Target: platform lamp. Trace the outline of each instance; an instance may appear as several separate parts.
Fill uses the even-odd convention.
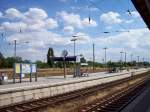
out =
[[[121,51],[120,54],[120,69],[122,66],[122,61],[123,53],[125,52]]]
[[[77,37],[86,36],[84,35],[73,35],[71,40],[69,41],[72,41],[74,44],[74,58],[76,55],[76,41],[80,39]],[[76,66],[76,62],[74,60],[74,72],[73,77],[76,77],[76,70],[75,72]]]
[[[107,69],[107,52],[106,52],[108,48],[106,47],[103,48],[103,49],[105,53],[105,59],[104,57],[105,67],[105,72]]]

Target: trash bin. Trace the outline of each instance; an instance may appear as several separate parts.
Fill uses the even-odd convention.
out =
[[[3,85],[8,83],[8,78],[6,73],[2,73],[0,76],[0,85]]]

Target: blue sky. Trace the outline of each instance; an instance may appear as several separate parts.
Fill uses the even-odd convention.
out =
[[[95,43],[96,55],[96,60],[100,62],[103,60],[104,51],[101,49],[104,47],[108,47],[108,60],[117,61],[120,57],[120,51],[128,51],[128,60],[130,60],[130,54],[134,54],[135,60],[138,55],[148,59],[149,53],[147,52],[150,48],[149,43],[149,38],[150,34],[145,24],[136,10],[130,0],[12,0],[0,0],[0,32],[5,36],[1,36],[0,46],[0,50],[6,57],[13,56],[13,45],[8,45],[9,41],[11,44],[16,39],[18,43],[22,42],[29,41],[29,44],[23,44],[17,45],[17,55],[22,57],[25,59],[29,59],[33,61],[38,60],[46,60],[46,55],[48,47],[54,47],[56,57],[61,55],[61,51],[65,49],[69,51],[69,55],[73,55],[73,44],[70,40],[72,37],[72,35],[83,35],[80,37],[78,37],[76,48],[76,54],[83,54],[89,61],[92,56],[92,44]],[[108,34],[101,33],[105,31],[112,32]],[[128,8],[132,14],[127,13]],[[89,14],[91,19],[89,23],[89,21]],[[114,31],[123,31],[117,33]],[[125,32],[129,30],[131,32]]]

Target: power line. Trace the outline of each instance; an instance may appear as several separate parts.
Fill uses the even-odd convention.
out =
[[[101,13],[105,13],[105,11],[103,9],[99,8],[99,6],[97,4],[90,0],[88,0],[89,3],[97,8],[98,8]],[[126,30],[129,29],[124,26],[120,24],[118,24],[120,27]]]

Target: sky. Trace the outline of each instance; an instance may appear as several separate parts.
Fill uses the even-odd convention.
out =
[[[136,60],[138,55],[146,60],[150,59],[149,58],[150,38],[150,33],[138,12],[136,10],[130,0],[0,0],[0,34],[1,32],[0,41],[0,52],[2,52],[5,57],[9,57],[14,55],[14,40],[17,40],[17,56],[33,61],[33,62],[37,60],[46,61],[46,57],[48,48],[53,47],[55,56],[61,56],[63,50],[67,50],[69,56],[73,55],[73,43],[71,40],[73,35],[77,35],[76,48],[76,56],[81,54],[88,60],[92,60],[92,45],[95,44],[95,56],[97,62],[102,62],[104,58],[104,52],[103,48],[107,46],[107,60],[118,61],[120,58],[120,51],[127,52],[127,60],[130,61],[130,55],[133,54],[133,59]],[[102,33],[104,32],[110,32],[108,33]],[[129,9],[130,13],[127,11]]]

